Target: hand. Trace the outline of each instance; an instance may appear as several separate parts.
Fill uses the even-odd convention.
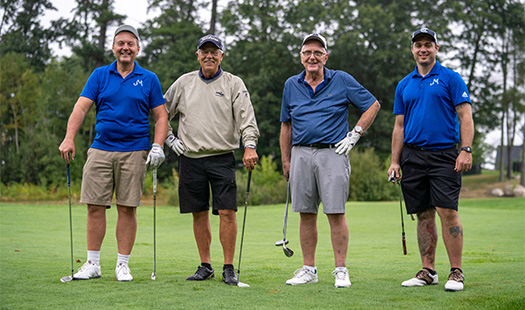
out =
[[[351,150],[358,141],[360,139],[361,135],[354,129],[350,132],[348,132],[348,133],[344,139],[335,144],[336,149],[335,152],[340,155],[344,154],[348,155]]]
[[[401,174],[399,165],[395,164],[391,164],[391,165],[388,170],[388,176],[389,174],[388,181],[393,183],[394,185],[397,181],[398,183],[401,179]]]
[[[169,135],[166,139],[165,142],[178,156],[182,155],[186,150],[186,149],[181,139],[178,138],[173,135]]]
[[[162,148],[159,144],[155,143],[154,143],[149,153],[147,158],[146,165],[149,164],[154,168],[158,168],[163,162],[165,158],[165,156]]]

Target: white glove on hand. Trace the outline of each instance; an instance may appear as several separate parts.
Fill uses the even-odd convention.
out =
[[[335,152],[340,155],[344,154],[348,155],[351,150],[361,137],[361,134],[357,132],[355,128],[352,131],[347,133],[346,137],[337,143],[335,145],[336,149]]]
[[[163,162],[165,158],[162,147],[158,144],[154,143],[149,153],[147,158],[146,165],[150,164],[153,168],[156,168],[160,166]]]
[[[181,139],[177,138],[173,135],[169,135],[166,139],[165,142],[178,156],[182,155],[186,150],[186,149]]]

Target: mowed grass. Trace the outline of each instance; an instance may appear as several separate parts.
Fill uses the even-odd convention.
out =
[[[262,206],[248,206],[240,279],[252,287],[246,288],[227,286],[221,282],[222,252],[218,238],[218,218],[212,216],[212,263],[216,271],[216,279],[202,282],[186,282],[185,278],[193,273],[200,262],[193,237],[191,215],[181,215],[176,207],[157,206],[157,281],[149,279],[153,270],[153,208],[149,206],[140,207],[138,213],[139,227],[130,265],[135,280],[129,283],[118,283],[114,277],[117,250],[114,230],[116,218],[116,208],[108,209],[108,227],[101,253],[102,279],[61,283],[60,278],[71,273],[68,205],[0,204],[0,308],[5,309],[483,309],[525,309],[525,199],[506,198],[502,199],[465,199],[460,201],[460,214],[464,229],[464,251],[463,268],[466,279],[465,290],[457,293],[444,292],[444,287],[449,271],[449,263],[441,237],[437,249],[436,268],[440,277],[439,285],[419,288],[402,288],[400,282],[414,276],[421,266],[417,247],[415,222],[404,216],[408,255],[402,253],[399,201],[389,202],[349,202],[347,207],[350,235],[348,262],[352,287],[336,290],[331,273],[334,267],[327,220],[323,214],[319,218],[319,242],[316,256],[320,283],[301,286],[286,286],[285,282],[302,263],[298,232],[299,216],[293,212],[289,214],[288,231],[289,247],[296,252],[292,258],[285,257],[281,248],[274,246],[274,242],[282,238],[282,224],[284,205]],[[75,270],[86,261],[85,227],[86,206],[73,204],[73,228],[74,250]],[[235,264],[237,268],[244,207],[240,207],[238,215],[239,232]]]

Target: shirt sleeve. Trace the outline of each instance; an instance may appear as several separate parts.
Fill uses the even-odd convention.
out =
[[[344,72],[340,72],[343,76],[343,82],[345,86],[346,94],[347,99],[358,109],[364,112],[376,101],[376,98],[353,77],[351,75]]]
[[[454,106],[456,106],[462,103],[466,102],[471,103],[471,101],[469,93],[466,84],[460,75],[456,72],[453,73],[451,77],[449,89],[450,89],[450,93]]]
[[[100,92],[99,87],[100,81],[98,72],[100,71],[96,69],[92,73],[89,77],[80,95],[80,96],[85,97],[90,99],[96,103],[98,101],[98,97]]]
[[[258,128],[252,103],[246,87],[240,78],[236,77],[235,88],[235,97],[233,105],[234,113],[237,126],[241,133],[242,141],[243,145],[257,145],[258,138],[260,134]]]
[[[163,95],[160,82],[156,74],[152,74],[151,90],[150,94],[149,103],[151,109],[155,108],[156,107],[165,103],[166,101],[163,96]]]
[[[179,86],[180,82],[180,77],[172,84],[164,95],[164,98],[166,102],[166,108],[168,116],[168,136],[173,134],[173,129],[171,125],[171,121],[175,115],[176,115],[180,97],[180,90]]]

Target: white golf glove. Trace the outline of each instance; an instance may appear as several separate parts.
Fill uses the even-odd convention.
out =
[[[166,139],[165,142],[178,156],[182,155],[186,150],[186,149],[181,139],[178,138],[173,135],[169,135]]]
[[[150,164],[153,168],[156,168],[160,166],[163,162],[165,158],[165,156],[162,148],[159,144],[155,143],[154,143],[149,153],[147,158],[146,165]]]
[[[361,133],[358,133],[355,128],[352,131],[347,133],[346,137],[342,139],[342,140],[335,144],[336,149],[335,152],[340,155],[344,154],[348,155],[351,150],[361,137]]]

